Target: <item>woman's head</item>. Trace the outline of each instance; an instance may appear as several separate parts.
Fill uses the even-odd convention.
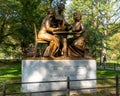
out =
[[[73,15],[74,20],[81,20],[82,19],[82,15],[81,15],[80,11],[76,11]]]
[[[50,9],[49,7],[47,11],[50,16],[54,16],[55,14],[55,13],[54,9],[50,7]]]
[[[58,10],[64,11],[63,10],[65,9],[65,5],[62,3],[61,2],[58,6]]]

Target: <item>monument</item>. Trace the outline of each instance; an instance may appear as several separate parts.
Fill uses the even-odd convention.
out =
[[[58,4],[58,9],[56,13],[53,8],[49,8],[47,16],[44,19],[41,25],[41,28],[37,35],[38,37],[37,39],[42,42],[46,42],[49,44],[45,50],[43,56],[37,57],[35,52],[31,58],[29,57],[23,59],[22,62],[22,82],[28,82],[27,84],[22,84],[22,92],[35,92],[30,95],[31,96],[54,96],[66,94],[61,92],[55,93],[54,92],[48,93],[39,93],[39,91],[61,90],[66,90],[67,84],[66,82],[60,82],[40,83],[30,83],[29,85],[29,82],[37,82],[54,81],[66,80],[68,76],[70,80],[81,80],[85,79],[85,81],[81,81],[71,82],[70,84],[70,88],[73,89],[87,88],[96,87],[96,80],[86,80],[89,79],[96,79],[96,62],[90,55],[90,51],[88,47],[86,47],[86,38],[85,33],[86,31],[81,21],[82,17],[81,13],[76,11],[73,15],[74,20],[73,24],[67,24],[63,15],[61,14],[64,9],[64,4],[60,4],[59,6]],[[82,92],[92,92],[96,90],[89,89],[85,90],[80,91]],[[72,35],[74,37],[67,39],[68,35]],[[36,46],[34,50],[38,50]],[[71,30],[72,32],[68,31]]]

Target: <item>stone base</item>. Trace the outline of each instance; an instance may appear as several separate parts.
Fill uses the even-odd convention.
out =
[[[54,81],[67,80],[67,77],[69,77],[71,81],[72,80],[91,79],[96,79],[96,61],[94,60],[22,60],[22,82],[39,82],[50,81]],[[22,92],[30,92],[54,90],[66,90],[67,86],[67,83],[65,82],[53,82],[51,83],[40,83],[26,84],[22,84]],[[86,81],[82,81],[70,82],[70,85],[71,89],[75,89],[86,88],[96,87],[96,80],[91,80],[93,81],[88,80]],[[65,92],[63,93],[59,92],[56,93],[52,92],[54,93],[49,93],[41,94],[35,93],[31,95],[34,96],[56,96],[61,94],[65,94]],[[96,90],[88,89],[83,91],[86,92],[92,92]]]

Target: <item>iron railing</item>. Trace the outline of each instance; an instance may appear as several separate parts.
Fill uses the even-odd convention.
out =
[[[66,94],[66,96],[70,96],[70,92],[73,91],[77,90],[78,91],[90,89],[97,89],[98,91],[98,89],[113,88],[115,89],[115,96],[119,96],[120,92],[119,94],[120,89],[118,88],[120,88],[119,83],[119,78],[117,74],[115,78],[102,78],[92,79],[88,79],[74,80],[70,80],[70,79],[68,76],[66,80],[52,81],[37,82],[25,82],[11,83],[2,82],[2,94],[0,96],[8,96],[8,95],[12,96],[17,94],[26,94],[39,93],[54,92],[65,92]],[[55,83],[60,82],[66,82],[67,84],[67,85],[66,89],[56,90],[51,90],[43,91],[29,92],[7,92],[6,89],[7,91],[7,86],[10,85],[17,84],[21,85],[22,84],[29,84],[33,83],[31,84],[40,83],[52,83],[52,82],[54,83],[57,82]],[[92,81],[93,80],[99,81],[108,80],[114,80],[115,84],[104,86],[100,86],[88,88],[84,88],[74,89],[70,87],[71,85],[70,84],[71,82],[86,81]],[[18,96],[20,95],[16,95]],[[106,96],[105,94],[104,96]]]

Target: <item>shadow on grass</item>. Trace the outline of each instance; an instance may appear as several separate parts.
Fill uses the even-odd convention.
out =
[[[14,85],[8,85],[11,83],[17,82],[21,82],[21,61],[19,60],[0,60],[0,82],[2,86],[2,83],[4,80],[7,84],[8,82],[7,89],[6,91],[9,92],[15,92],[20,91],[21,87],[20,89],[21,85],[16,85],[18,86]],[[1,89],[2,91],[2,87],[1,85],[0,88],[0,93],[2,92]]]
[[[21,77],[21,61],[19,60],[0,60],[0,82],[4,81],[11,82],[9,81],[13,82],[11,81],[15,82],[13,81],[19,81]]]
[[[115,86],[116,84],[116,75],[118,75],[119,79],[119,83],[120,81],[120,72],[119,71],[109,70],[102,69],[98,69],[97,72],[97,78],[102,78],[105,80],[97,80],[97,85],[102,87],[105,86]]]
[[[119,71],[111,70],[99,69],[97,69],[97,78],[115,78],[117,74],[119,76],[120,76],[120,72]]]

